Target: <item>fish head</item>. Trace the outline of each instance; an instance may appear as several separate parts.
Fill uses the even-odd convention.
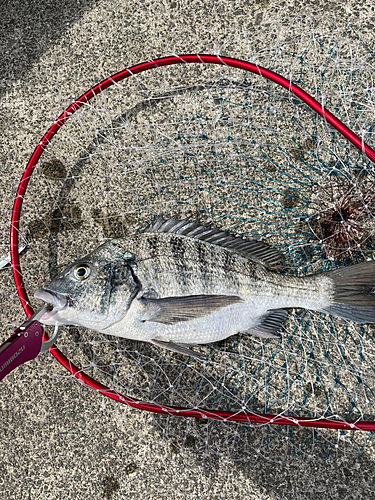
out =
[[[42,316],[40,322],[46,325],[54,325],[59,324],[82,326],[98,331],[102,331],[123,318],[141,287],[134,271],[136,265],[134,255],[124,249],[122,245],[113,240],[100,246],[93,252],[69,265],[65,270],[42,288],[35,292],[34,297],[42,300],[52,305],[53,309]]]

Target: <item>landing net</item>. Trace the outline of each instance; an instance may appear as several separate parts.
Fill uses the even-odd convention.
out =
[[[23,202],[18,237],[33,250],[21,257],[23,278],[30,296],[69,264],[107,240],[141,231],[158,216],[198,219],[248,239],[261,239],[286,254],[286,273],[301,275],[328,270],[375,258],[375,164],[320,116],[292,93],[262,76],[226,65],[195,63],[153,68],[112,84],[70,110],[57,134],[41,144],[42,153],[35,166]],[[205,363],[143,343],[111,337],[76,327],[64,327],[56,347],[78,368],[77,375],[85,373],[114,393],[159,406],[165,415],[155,416],[155,424],[175,452],[188,449],[201,454],[215,453],[233,459],[281,456],[299,455],[328,457],[332,452],[359,452],[372,435],[368,432],[269,425],[268,420],[231,422],[224,416],[212,422],[201,410],[276,416],[293,423],[295,419],[374,422],[375,401],[375,326],[361,325],[304,310],[291,310],[282,340],[265,340],[239,335],[199,349],[209,357]],[[255,51],[249,42],[250,61],[273,71],[302,88],[357,134],[369,147],[374,148],[375,95],[373,82],[374,54],[350,27],[343,30],[333,26],[328,37],[308,31],[286,50],[276,42]],[[205,418],[178,419],[169,415],[176,406],[186,408]],[[34,298],[30,300],[34,308],[40,306]]]

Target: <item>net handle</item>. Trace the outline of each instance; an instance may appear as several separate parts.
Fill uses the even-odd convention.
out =
[[[375,162],[375,151],[315,99],[289,80],[266,68],[241,60],[225,57],[210,55],[194,55],[170,56],[141,63],[126,69],[104,80],[85,93],[74,102],[59,116],[40,141],[30,159],[24,172],[17,190],[13,208],[10,233],[10,247],[13,276],[19,298],[28,318],[34,313],[30,304],[23,280],[18,251],[18,238],[20,215],[22,205],[27,186],[34,169],[44,149],[69,117],[98,94],[113,85],[131,76],[148,70],[170,65],[196,63],[213,64],[228,66],[251,72],[269,80],[283,87],[303,101],[339,132],[359,150],[372,161]],[[49,351],[69,372],[81,382],[108,397],[122,403],[142,410],[169,415],[251,423],[258,424],[271,424],[308,427],[352,430],[375,431],[375,422],[359,421],[347,421],[335,419],[293,417],[264,414],[260,415],[247,412],[235,412],[162,406],[137,400],[120,394],[104,386],[86,374],[76,366],[61,352],[53,346]]]

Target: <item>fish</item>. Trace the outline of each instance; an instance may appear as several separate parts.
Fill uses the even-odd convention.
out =
[[[151,343],[162,348],[198,358],[204,358],[203,354],[194,350],[196,346],[214,343],[240,333],[267,339],[278,339],[282,336],[284,323],[290,308],[301,308],[331,315],[360,323],[375,323],[375,261],[368,261],[330,271],[302,276],[292,276],[282,272],[286,257],[276,249],[261,241],[245,239],[213,227],[208,227],[195,220],[160,217],[142,232],[107,241],[85,256],[74,262],[42,288],[35,292],[34,297],[53,306],[39,321],[46,325],[72,325],[84,327],[104,334]]]

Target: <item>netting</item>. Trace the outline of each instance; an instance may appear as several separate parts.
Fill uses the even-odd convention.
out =
[[[198,219],[248,239],[261,239],[286,254],[287,267],[283,272],[300,275],[328,270],[375,258],[374,164],[325,121],[291,93],[269,81],[251,73],[225,66],[191,64],[154,69],[134,76],[99,93],[74,113],[45,148],[32,176],[23,205],[20,232],[32,250],[22,257],[22,272],[28,289],[40,288],[67,265],[105,241],[142,230],[158,216]],[[166,407],[177,406],[280,416],[374,421],[375,400],[375,328],[304,310],[291,310],[281,340],[267,340],[238,335],[199,349],[208,355],[207,363],[166,351],[145,343],[121,339],[74,327],[63,327],[57,347],[83,371],[113,391]],[[285,49],[276,41],[258,50],[250,41],[251,60],[284,76],[312,95],[373,148],[374,105],[374,54],[350,27],[343,31],[333,25],[326,36],[315,34],[311,28]],[[155,424],[175,452],[187,449],[204,455],[212,453],[238,460],[262,456],[286,455],[328,456],[334,451],[356,452],[362,450],[372,434],[345,430],[305,429],[280,426],[155,416]]]

